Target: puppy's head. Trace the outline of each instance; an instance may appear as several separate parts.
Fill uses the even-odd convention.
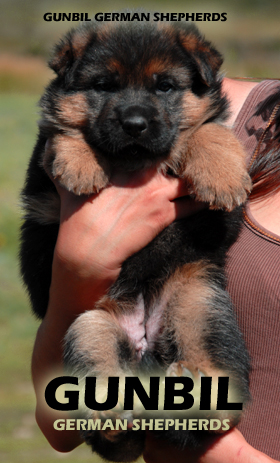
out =
[[[216,118],[224,114],[226,104],[220,93],[221,86],[218,71],[222,62],[221,56],[199,33],[193,25],[149,23],[100,23],[82,27],[69,33],[56,48],[50,66],[57,74],[57,78],[52,82],[42,100],[43,113],[46,120],[59,129],[76,128],[82,131],[88,143],[99,150],[113,165],[126,165],[132,169],[165,159],[179,133],[197,127],[207,120]]]

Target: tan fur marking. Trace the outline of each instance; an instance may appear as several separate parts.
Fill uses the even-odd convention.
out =
[[[186,36],[181,33],[181,42],[183,46],[187,51],[191,53],[194,59],[199,67],[202,79],[203,79],[205,84],[209,85],[207,77],[204,70],[204,60],[211,68],[214,73],[218,71],[222,63],[222,57],[213,50],[211,50],[210,44],[198,38],[194,35],[190,34]]]
[[[108,21],[104,23],[103,23],[101,28],[98,31],[98,40],[105,43],[109,39],[112,32],[118,25],[118,22]]]
[[[113,73],[117,72],[119,75],[128,73],[127,72],[127,71],[121,62],[113,58],[111,60],[106,63],[106,66],[109,71]]]
[[[66,65],[68,61],[67,53],[69,52],[70,48],[70,43],[67,41],[56,53],[52,58],[49,64],[52,69],[59,74],[64,71]]]
[[[84,140],[81,134],[73,131],[73,135],[57,135],[51,140],[43,158],[43,165],[45,169],[50,175],[59,180],[62,185],[67,189],[78,195],[83,194],[90,194],[99,191],[108,184],[110,172],[109,168],[104,160],[97,160],[96,154]]]
[[[201,58],[195,54],[199,52],[207,56],[207,60],[211,66],[213,70],[217,70],[221,64],[221,58],[215,53],[211,52],[211,48],[209,44],[203,40],[198,39],[197,37],[192,34],[185,36],[182,35],[181,42],[185,49],[193,54],[193,56],[197,61],[201,61]]]
[[[189,51],[190,52],[194,52],[198,50],[200,44],[198,39],[195,35],[191,34],[185,35],[181,34],[181,42],[185,49]]]
[[[77,93],[77,94],[64,97],[59,103],[59,108],[60,112],[59,115],[59,119],[65,124],[71,127],[80,127],[86,124],[87,120],[88,106],[86,96],[82,93]]]
[[[76,32],[72,40],[72,46],[74,50],[75,54],[75,57],[78,58],[82,56],[88,43],[89,43],[91,37],[91,33],[88,31],[76,31]]]
[[[182,132],[163,167],[167,166],[171,167],[176,174],[186,180],[190,188],[190,194],[194,194],[198,200],[209,203],[211,208],[216,209],[225,209],[229,211],[244,203],[252,187],[251,180],[247,171],[245,161],[245,153],[240,143],[236,138],[230,129],[214,123],[207,123],[194,130],[190,129]]]
[[[64,46],[60,48],[60,49],[56,54],[54,58],[55,62],[57,60],[61,60],[64,56],[69,51],[70,47],[70,45],[68,41],[64,44]]]
[[[210,360],[208,355],[202,348],[203,331],[206,327],[206,315],[209,308],[208,302],[213,296],[213,291],[207,283],[207,271],[208,265],[202,261],[188,264],[177,270],[173,276],[169,279],[164,288],[162,297],[168,299],[169,294],[169,302],[165,313],[166,321],[166,327],[170,326],[177,336],[177,343],[183,350],[179,355],[184,359],[200,369],[204,368],[209,370]]]
[[[66,40],[57,51],[49,63],[51,68],[55,70],[61,76],[65,71],[67,64],[69,60],[80,58],[83,54],[91,36],[90,32],[76,30],[74,33],[70,41],[68,38]]]
[[[169,168],[178,176],[184,177],[184,173],[185,165],[188,154],[188,141],[193,135],[196,130],[213,114],[213,110],[211,110],[211,101],[209,97],[199,98],[190,91],[185,93],[182,102],[182,112],[183,116],[181,119],[179,128],[181,132],[177,141],[171,150],[168,158],[160,167],[164,173]]]
[[[190,91],[186,91],[183,97],[182,104],[182,120],[180,124],[180,129],[192,128],[196,128],[208,119],[213,114],[213,110],[211,110],[211,101],[210,97],[198,97]]]
[[[158,74],[164,72],[168,69],[169,70],[173,68],[174,67],[170,61],[168,60],[156,59],[154,59],[149,61],[145,67],[144,66],[143,74],[149,77],[153,76],[153,74]]]
[[[200,387],[200,382],[201,374],[212,378],[211,386],[211,399],[212,397],[211,411],[208,412],[208,418],[221,419],[219,420],[228,419],[229,421],[229,426],[232,427],[239,423],[241,412],[237,410],[216,410],[216,400],[218,393],[219,377],[229,377],[229,391],[228,396],[229,402],[239,402],[240,398],[238,392],[231,381],[232,378],[230,377],[228,372],[223,371],[216,368],[207,360],[202,361],[198,366],[191,362],[182,360],[178,362],[171,364],[167,371],[167,376],[174,376],[178,377],[183,376],[188,376],[191,372],[194,383],[194,392],[197,386]],[[211,432],[219,434],[224,432],[221,428]],[[197,412],[203,419],[204,417],[205,411]]]
[[[100,377],[119,376],[121,371],[118,358],[118,349],[117,342],[125,337],[124,333],[113,314],[104,310],[94,309],[83,314],[77,319],[71,327],[71,331],[75,333],[75,354],[79,357],[88,359],[89,365],[92,358],[94,365],[94,374]],[[111,301],[112,309],[116,302]]]
[[[208,43],[199,39],[194,35],[190,34],[186,36],[182,36],[181,44],[185,47],[185,49],[193,53],[197,52],[206,53],[210,53],[210,47]]]
[[[222,58],[219,56],[212,53],[208,56],[208,61],[214,72],[217,72],[222,64]]]
[[[199,200],[207,202],[214,208],[231,210],[245,202],[251,189],[251,181],[246,169],[245,158],[245,154],[243,148],[230,129],[224,127],[213,123],[203,124],[187,141],[186,159],[183,177],[187,179],[192,186],[192,191]]]
[[[167,375],[178,376],[184,375],[184,369],[188,370],[192,373],[194,381],[200,383],[200,378],[201,373],[212,378],[212,389],[217,391],[218,381],[218,377],[229,376],[229,372],[221,370],[214,365],[208,351],[204,350],[204,342],[208,327],[208,319],[211,312],[215,317],[215,307],[212,303],[215,293],[215,288],[210,286],[208,280],[208,272],[213,266],[201,260],[201,261],[188,264],[177,270],[173,276],[169,279],[164,288],[162,298],[169,299],[165,312],[165,327],[170,330],[173,334],[176,333],[176,344],[180,348],[179,355],[182,360],[172,364],[168,367]],[[232,427],[235,423],[236,419],[240,414],[239,412],[235,413],[223,411],[214,412],[213,417],[220,417],[230,418]],[[233,398],[236,392],[233,386],[230,390],[230,396]],[[217,397],[216,393],[211,397]]]

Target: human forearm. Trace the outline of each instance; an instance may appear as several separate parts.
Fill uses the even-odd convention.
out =
[[[80,283],[74,281],[70,277],[58,262],[57,255],[55,254],[53,269],[53,276],[50,292],[50,299],[46,315],[39,328],[35,342],[32,360],[32,377],[37,400],[36,415],[37,423],[49,442],[56,450],[64,452],[70,451],[82,442],[79,433],[74,431],[58,431],[54,429],[53,424],[56,419],[68,417],[64,413],[52,410],[46,403],[44,395],[45,388],[50,380],[58,376],[63,375],[63,339],[68,329],[79,313],[83,312],[84,310],[93,308],[94,303],[103,295],[112,282],[109,277],[92,279],[87,297],[82,297],[83,291]],[[88,302],[89,296],[91,299],[89,304]]]
[[[48,407],[45,401],[44,393],[46,386],[51,379],[62,374],[62,340],[68,327],[66,321],[62,325],[59,320],[57,324],[54,319],[46,316],[39,328],[35,342],[32,360],[32,375],[34,387],[36,395],[37,404],[36,409],[36,418],[38,425],[49,442],[57,451],[70,451],[82,442],[78,433],[70,431],[65,432],[61,431],[56,431],[53,426],[55,420],[61,418],[65,418],[65,414],[61,412],[55,411]]]

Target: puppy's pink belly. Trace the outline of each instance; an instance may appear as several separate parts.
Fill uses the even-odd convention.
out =
[[[124,331],[126,332],[130,340],[135,347],[137,353],[137,357],[139,360],[147,348],[147,343],[145,327],[144,323],[138,315],[135,320],[134,316],[135,314],[132,315],[125,315],[119,318],[119,322]]]
[[[162,312],[160,305],[156,306],[148,320],[145,320],[145,310],[144,303],[142,295],[140,295],[137,302],[133,312],[129,314],[124,314],[118,317],[118,321],[123,329],[127,334],[129,338],[135,347],[137,353],[137,357],[139,360],[144,353],[147,348],[153,348],[155,341],[157,335],[159,331],[160,320],[160,316]]]

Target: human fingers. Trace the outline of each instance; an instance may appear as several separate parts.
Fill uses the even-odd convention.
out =
[[[172,200],[189,194],[189,187],[188,182],[184,179],[182,179],[168,175],[162,172],[156,167],[151,167],[141,171],[133,172],[115,171],[110,180],[112,185],[125,188],[139,190],[144,189],[151,190],[165,190],[165,195],[170,200]]]
[[[139,190],[139,194],[143,194],[147,196],[147,201],[150,200],[149,194],[162,194],[164,200],[171,202],[168,209],[173,208],[173,216],[172,221],[193,215],[209,206],[207,203],[198,201],[193,197],[189,195],[189,183],[185,180],[160,173],[155,167],[142,172],[130,174],[122,172],[116,172],[112,179],[112,184],[119,185],[125,188],[134,188]],[[167,221],[168,223],[168,216],[166,216]]]
[[[199,202],[188,196],[189,190],[189,186],[186,180],[181,179],[166,175],[158,171],[156,167],[151,168],[137,172],[116,171],[111,178],[110,186],[119,194],[119,190],[114,189],[124,188],[123,197],[125,199],[125,192],[132,196],[141,195],[149,201],[156,195],[162,195],[163,200],[176,201],[174,209],[174,220],[194,214],[207,206],[207,204]],[[65,220],[71,215],[78,210],[87,202],[90,202],[98,195],[94,194],[89,196],[78,196],[66,190],[56,179],[52,179],[61,199],[61,221]]]
[[[125,258],[136,252],[149,243],[158,233],[175,220],[194,214],[205,207],[205,203],[199,203],[188,197],[183,196],[178,198],[177,195],[185,192],[182,182],[177,179],[169,179],[155,172],[148,171],[140,175],[133,175],[125,181],[124,186],[119,186],[118,181],[96,195],[78,198],[63,189],[60,194],[62,203],[61,212],[61,225],[67,220],[67,229],[62,242],[64,248],[68,241],[86,244],[85,249],[95,240],[106,244],[106,249],[115,249],[121,246],[120,252],[123,248]]]

